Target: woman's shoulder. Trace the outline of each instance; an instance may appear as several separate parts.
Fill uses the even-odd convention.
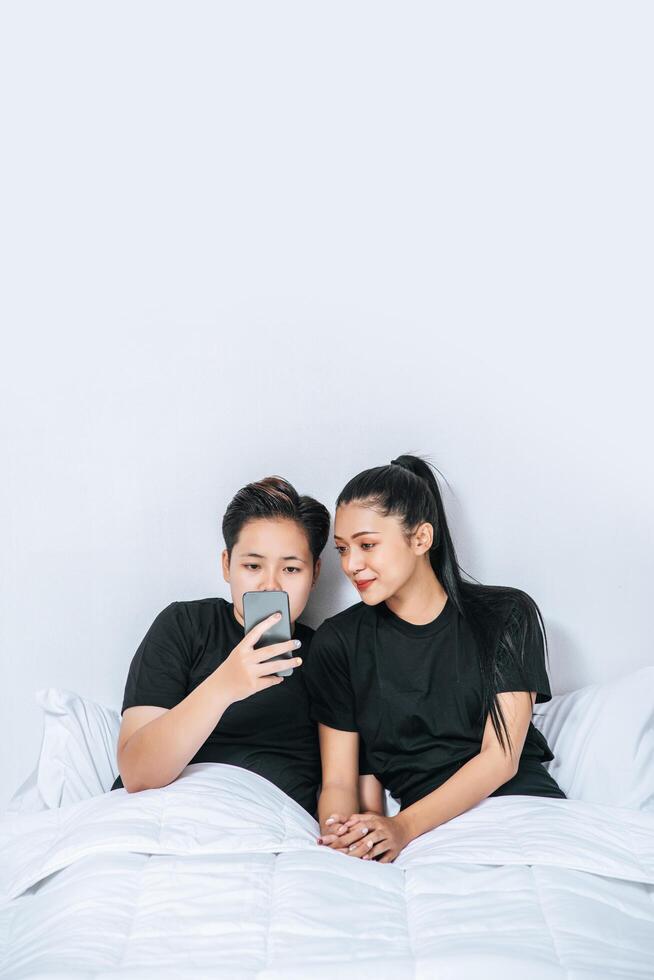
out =
[[[515,624],[529,620],[534,620],[540,617],[540,611],[534,599],[526,592],[520,588],[509,586],[494,586],[471,583],[464,583],[462,590],[462,595],[466,607],[470,610],[492,614],[507,624]]]
[[[223,607],[229,609],[232,604],[222,597],[208,597],[204,598],[187,600],[177,600],[172,603],[172,606],[187,607],[199,610],[207,608]]]
[[[216,615],[228,618],[231,614],[231,603],[220,597],[206,597],[208,598],[177,600],[173,601],[160,612],[157,618],[165,622],[174,622],[182,628],[201,628],[205,622],[211,621],[215,622]]]
[[[325,619],[316,632],[316,640],[336,636],[344,640],[356,633],[361,625],[368,622],[375,617],[374,607],[367,606],[364,602],[359,602],[332,616]]]
[[[312,640],[316,632],[315,629],[302,622],[298,619],[295,623],[295,636],[301,639],[305,642],[308,640]]]
[[[178,600],[174,601],[166,608],[176,611],[184,611],[191,615],[200,615],[205,612],[213,612],[216,608],[229,610],[231,604],[221,597],[206,597],[208,598]]]

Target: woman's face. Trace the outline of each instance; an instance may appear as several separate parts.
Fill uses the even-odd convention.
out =
[[[229,583],[236,617],[243,626],[243,594],[248,591],[265,591],[282,590],[288,592],[291,621],[295,622],[304,609],[319,573],[320,559],[316,563],[315,571],[306,534],[300,525],[291,520],[256,519],[247,522],[242,529],[233,547],[230,561],[226,548],[222,554],[222,566],[224,579]]]
[[[340,556],[342,569],[358,590],[361,600],[369,605],[375,605],[397,594],[410,580],[416,571],[419,562],[424,562],[431,543],[432,529],[431,524],[423,524],[409,540],[399,520],[395,515],[383,516],[370,507],[354,502],[339,506],[336,513],[334,527],[335,544]]]

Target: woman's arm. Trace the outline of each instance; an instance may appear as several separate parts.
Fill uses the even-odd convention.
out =
[[[520,757],[532,715],[534,692],[515,692],[498,694],[514,750],[513,754],[505,754],[498,740],[489,716],[486,722],[480,753],[465,764],[441,786],[402,812],[402,821],[408,833],[408,841],[446,822],[471,808],[489,796],[517,773]]]
[[[171,709],[156,709],[150,706],[139,706],[126,709],[122,720],[117,753],[118,766],[125,789],[130,793],[167,785],[176,779],[216,726],[231,701],[217,669],[182,701]],[[156,711],[156,718],[148,719]]]
[[[358,779],[359,736],[357,732],[337,730],[319,723],[319,734],[322,771],[322,786],[318,806],[318,816],[322,843],[336,843],[333,839],[342,825],[351,815],[359,810]]]
[[[480,752],[465,764],[442,785],[392,818],[380,817],[368,813],[356,814],[346,823],[353,831],[344,836],[343,842],[353,849],[349,852],[352,856],[370,858],[380,857],[382,862],[392,861],[411,840],[468,810],[487,797],[516,774],[530,721],[536,692],[510,692],[498,694],[514,751],[506,755],[498,740],[489,716],[486,723]],[[361,839],[358,828],[363,823],[369,831],[365,839]]]
[[[178,704],[152,718],[154,706],[139,706],[125,710],[118,743],[117,760],[124,787],[131,792],[168,785],[177,777],[204,743],[230,705],[259,691],[283,682],[283,678],[273,675],[280,668],[277,663],[264,663],[269,658],[295,649],[294,639],[255,650],[254,646],[273,622],[273,617],[269,617],[250,631],[220,666]],[[285,666],[298,667],[302,662],[301,657],[285,661]]]
[[[384,801],[384,793],[382,784],[374,775],[370,774],[359,776],[359,806],[362,811],[377,813],[381,815],[385,814]]]

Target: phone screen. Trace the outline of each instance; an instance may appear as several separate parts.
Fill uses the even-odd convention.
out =
[[[246,633],[275,612],[280,612],[282,616],[281,620],[268,629],[257,643],[255,649],[292,639],[290,613],[288,594],[284,591],[251,591],[243,594],[243,604],[245,628]],[[274,672],[279,676],[289,677],[293,672],[292,667]],[[295,654],[289,652],[270,659],[280,660],[291,659]]]

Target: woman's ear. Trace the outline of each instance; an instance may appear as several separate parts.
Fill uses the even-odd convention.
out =
[[[229,583],[230,581],[229,554],[226,548],[222,553],[221,560],[222,572],[224,580]]]
[[[321,559],[319,558],[315,563],[313,572],[313,576],[311,588],[313,589],[317,582],[319,577],[321,566]]]
[[[432,523],[425,522],[418,527],[413,536],[414,549],[417,555],[421,555],[427,553],[432,547],[434,536]]]

